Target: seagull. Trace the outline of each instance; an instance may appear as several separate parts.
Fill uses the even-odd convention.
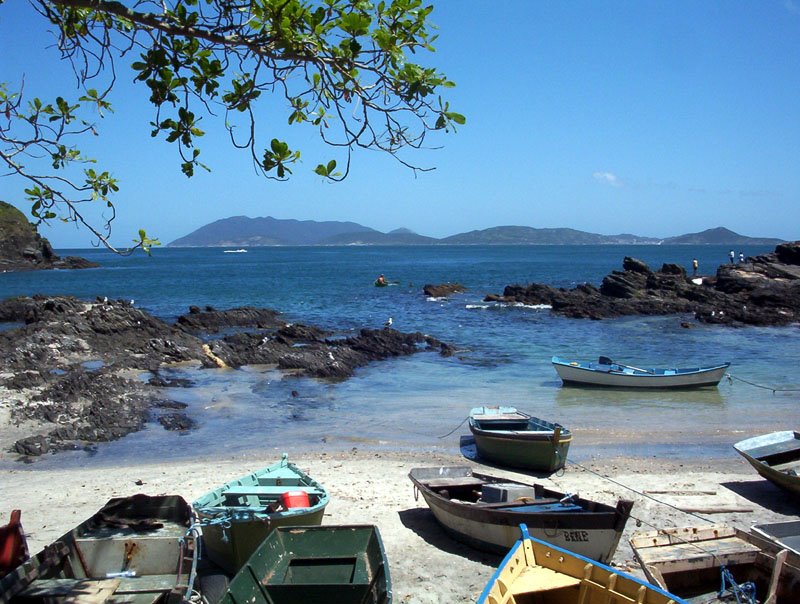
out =
[[[389,327],[393,324],[393,320],[390,316],[384,324],[385,327]]]

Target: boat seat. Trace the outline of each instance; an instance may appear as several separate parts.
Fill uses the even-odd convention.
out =
[[[323,492],[318,487],[306,485],[254,486],[241,486],[231,487],[222,493],[227,497],[256,496],[279,496],[283,493],[289,491],[303,491],[311,495],[322,496]]]
[[[580,579],[540,566],[528,566],[523,569],[511,586],[511,590],[514,595],[518,595],[577,586],[581,583]]]
[[[93,604],[101,604],[113,596],[120,584],[120,579],[40,579],[31,583],[25,590],[20,593],[18,597],[41,600],[45,599],[64,599],[70,603]]]
[[[486,482],[476,477],[464,476],[460,477],[445,477],[422,481],[420,482],[431,489],[462,487],[479,487],[484,485]]]
[[[797,439],[765,445],[744,451],[752,457],[759,460],[776,455],[793,452],[800,452],[800,440]]]

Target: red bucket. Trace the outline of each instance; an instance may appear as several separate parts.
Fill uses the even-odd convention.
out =
[[[310,507],[309,495],[304,491],[288,491],[281,494],[280,499],[281,504],[285,509],[296,508]]]

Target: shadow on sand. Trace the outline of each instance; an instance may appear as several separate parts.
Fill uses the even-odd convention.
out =
[[[800,513],[800,498],[781,489],[767,480],[754,480],[745,482],[723,482],[721,485],[760,506],[780,514],[796,516]]]
[[[445,552],[455,555],[496,568],[504,556],[480,551],[463,544],[450,537],[438,523],[430,510],[426,508],[413,508],[398,512],[401,521],[404,526],[414,532],[427,543]]]

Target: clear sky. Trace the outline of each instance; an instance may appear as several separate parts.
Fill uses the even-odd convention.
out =
[[[431,142],[441,148],[408,158],[437,169],[416,175],[386,155],[357,152],[349,180],[338,185],[325,182],[311,172],[320,159],[313,129],[293,128],[286,139],[309,157],[289,182],[279,183],[255,176],[249,155],[230,147],[220,121],[203,120],[208,135],[198,143],[212,172],[184,178],[175,148],[149,135],[151,115],[145,87],[130,84],[131,77],[123,67],[113,99],[117,112],[100,122],[101,135],[91,150],[122,183],[113,241],[123,246],[141,226],[167,243],[215,220],[236,215],[352,221],[386,232],[402,226],[435,238],[495,226],[568,227],[601,234],[631,233],[644,236],[665,237],[725,226],[743,235],[800,239],[800,0],[650,1],[645,0],[580,2],[435,0],[431,21],[440,28],[435,52],[422,61],[443,70],[458,86],[445,95],[468,122],[454,135],[435,137]],[[73,94],[75,87],[68,64],[59,62],[46,24],[21,0],[0,4],[0,80],[17,84],[24,75],[26,95]],[[41,230],[57,248],[90,246],[91,236],[73,226],[57,225]],[[0,177],[0,198],[26,211],[18,183]],[[263,109],[262,138],[271,138],[268,121],[287,117]]]

